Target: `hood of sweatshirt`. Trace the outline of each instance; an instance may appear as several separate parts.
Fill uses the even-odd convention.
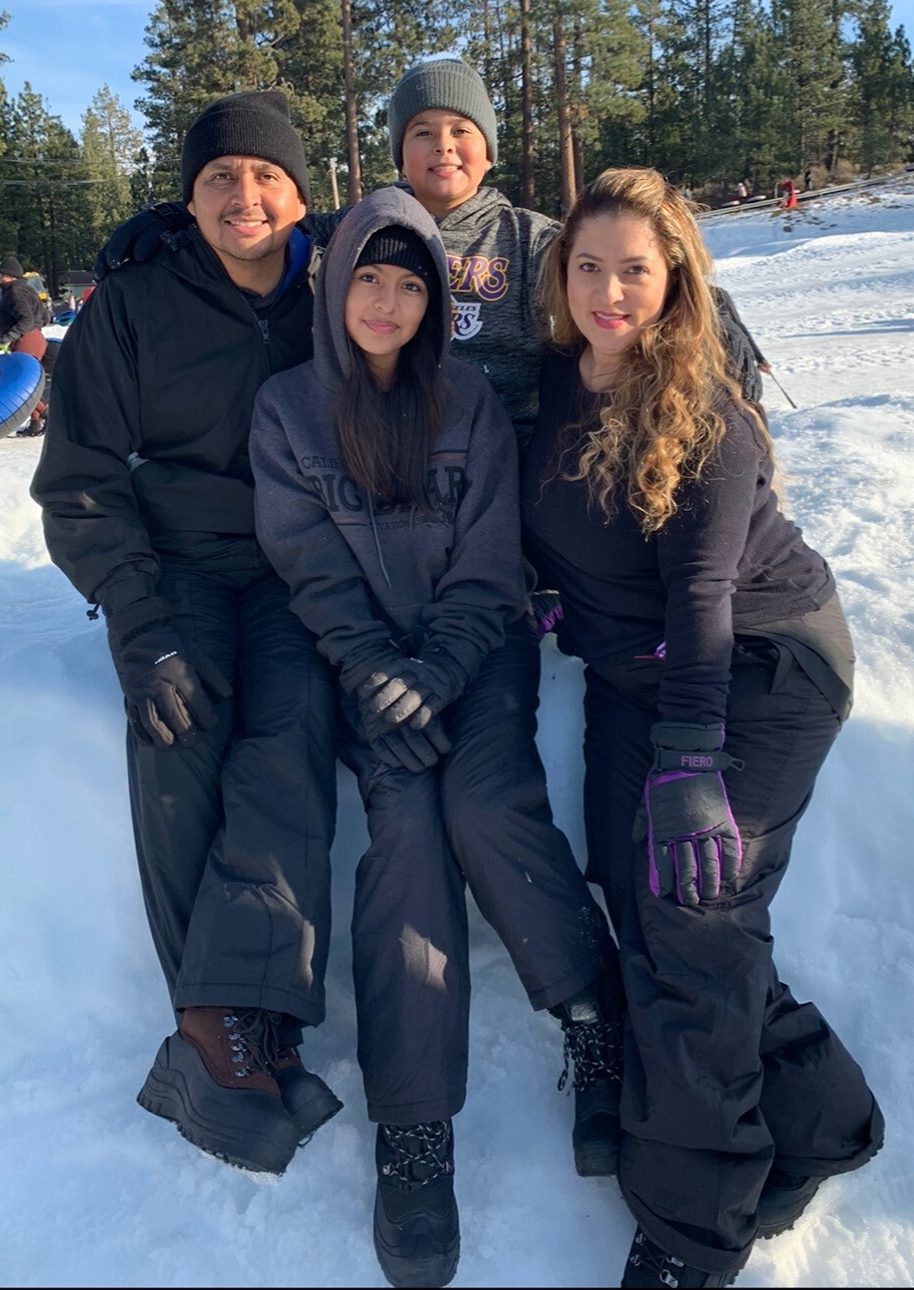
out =
[[[443,244],[434,221],[417,200],[404,190],[391,186],[376,191],[352,208],[338,226],[324,254],[316,282],[313,333],[315,373],[323,384],[335,389],[351,377],[351,363],[344,317],[346,297],[357,260],[368,239],[376,232],[391,225],[404,227],[421,237],[431,255],[440,280],[436,300],[432,299],[428,308],[438,310],[433,320],[439,364],[446,357],[451,334],[451,310],[447,261]]]
[[[513,210],[512,204],[504,194],[494,187],[484,185],[474,195],[436,220],[439,229],[469,231],[479,226],[484,227],[491,226],[496,218],[495,213],[500,209]]]

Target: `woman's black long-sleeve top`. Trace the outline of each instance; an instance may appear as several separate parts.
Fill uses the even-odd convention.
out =
[[[579,376],[577,355],[547,353],[541,373],[538,420],[522,469],[521,499],[526,553],[537,571],[540,585],[559,589],[564,607],[566,639],[587,664],[610,678],[614,668],[638,658],[663,658],[659,713],[662,720],[710,722],[725,719],[734,632],[798,617],[822,607],[834,595],[835,583],[825,560],[804,542],[800,530],[780,512],[772,485],[773,463],[756,425],[746,413],[730,402],[722,409],[728,426],[717,451],[705,465],[698,481],[685,481],[677,494],[677,511],[658,533],[646,538],[623,498],[609,519],[598,505],[589,501],[587,482],[563,480],[557,452],[566,426],[578,426],[567,461],[576,462],[574,447],[587,429],[587,396]]]

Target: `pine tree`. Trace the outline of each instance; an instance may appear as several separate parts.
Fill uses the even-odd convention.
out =
[[[856,147],[861,167],[868,175],[875,169],[898,161],[905,153],[914,119],[914,80],[912,76],[910,48],[901,27],[893,34],[889,28],[890,8],[887,0],[858,0],[856,19],[856,38],[850,44],[850,62],[853,74],[853,91],[851,101],[851,118],[858,131]]]
[[[841,41],[841,23],[847,7],[839,0],[825,4],[820,0],[773,0],[772,15],[789,98],[788,132],[785,142],[785,156],[791,173],[800,173],[808,164],[819,161],[830,170],[834,169],[842,150],[845,96]]]
[[[89,262],[94,251],[87,191],[89,180],[77,141],[59,118],[50,114],[42,98],[26,84],[11,106],[3,175],[4,205],[17,226],[16,252],[26,268],[35,267],[44,274],[53,295],[57,293],[63,270]]]
[[[88,192],[88,203],[91,213],[91,229],[95,245],[101,246],[115,227],[132,213],[135,204],[130,178],[143,144],[141,132],[133,126],[128,112],[106,84],[95,96],[83,117],[82,150],[88,178],[94,182]]]

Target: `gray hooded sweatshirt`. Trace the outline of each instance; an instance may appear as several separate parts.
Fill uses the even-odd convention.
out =
[[[526,586],[519,527],[517,450],[512,426],[484,376],[475,368],[447,356],[451,322],[447,258],[433,219],[412,196],[395,187],[373,193],[349,212],[332,238],[318,275],[314,315],[314,360],[267,380],[255,401],[249,452],[255,480],[255,517],[258,536],[271,562],[290,587],[292,608],[317,638],[322,653],[354,684],[394,647],[407,653],[431,644],[446,651],[472,680],[488,653],[503,642],[505,627],[524,613]],[[391,224],[413,229],[427,244],[441,279],[437,318],[441,371],[445,384],[445,423],[429,455],[428,486],[434,515],[379,503],[346,473],[334,413],[351,370],[343,307],[357,258],[371,234]]]

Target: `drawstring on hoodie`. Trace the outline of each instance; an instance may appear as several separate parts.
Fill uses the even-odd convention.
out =
[[[372,497],[369,493],[367,497],[368,503],[368,507],[375,547],[379,562],[380,567],[388,588],[392,588],[392,583],[384,560],[377,527]]]

